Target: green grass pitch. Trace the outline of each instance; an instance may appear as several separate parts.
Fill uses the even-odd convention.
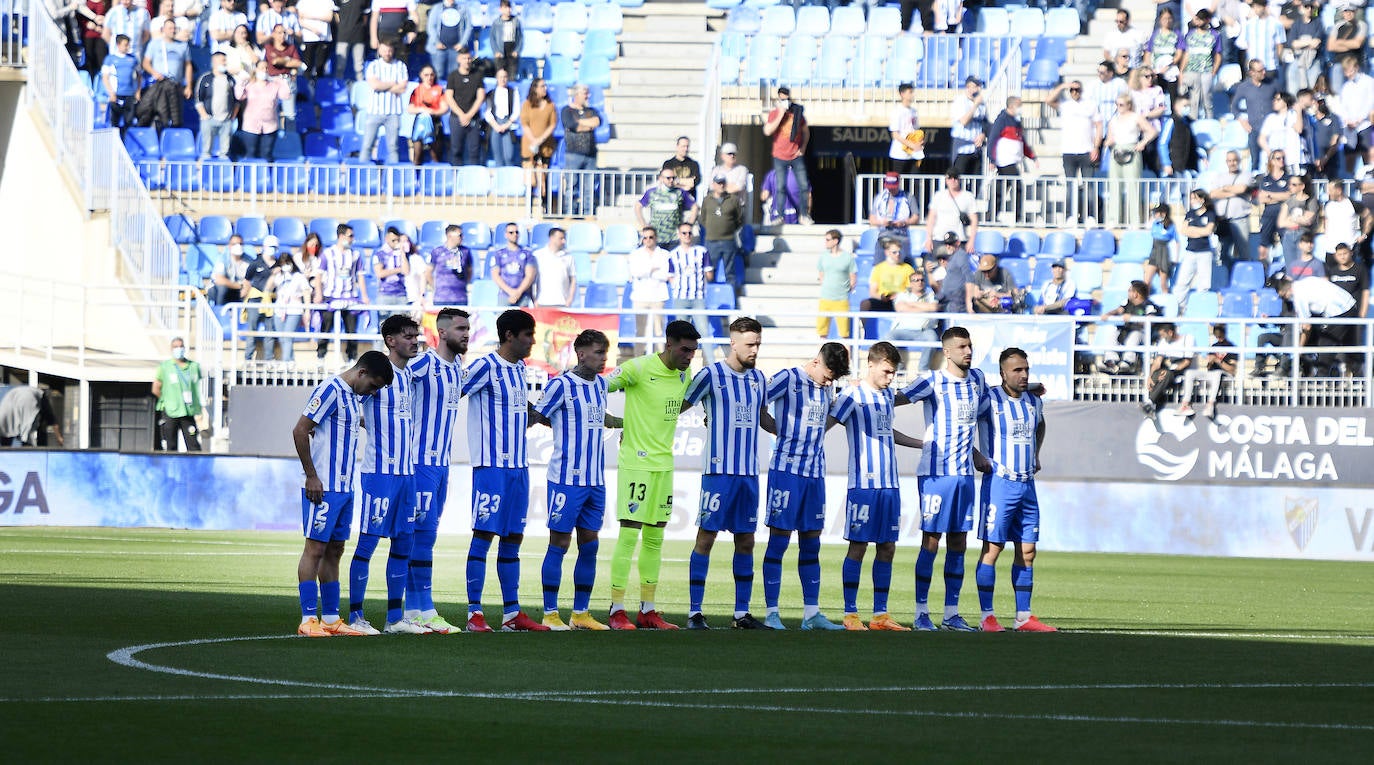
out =
[[[873,758],[960,761],[1364,761],[1374,745],[1374,632],[1370,626],[1374,568],[1366,564],[1042,552],[1037,564],[1035,611],[1064,632],[1054,635],[918,633],[802,633],[794,545],[785,566],[783,612],[789,632],[505,634],[308,640],[295,638],[297,536],[289,534],[90,529],[0,528],[0,595],[8,613],[0,635],[0,749],[6,762],[85,761],[324,762],[344,758],[617,761],[848,761]],[[466,537],[442,536],[436,558],[436,595],[445,616],[460,621]],[[685,621],[687,543],[668,543],[658,601],[670,618]],[[706,612],[717,625],[727,625],[733,598],[727,538],[714,555]],[[893,614],[911,623],[914,549],[899,547],[891,599]],[[538,616],[543,538],[532,533],[523,554],[523,604]],[[838,620],[840,547],[825,547],[822,608]],[[368,610],[374,622],[382,621],[383,553],[374,560]],[[999,562],[998,614],[1010,622],[1009,559]],[[604,549],[593,608],[604,614],[610,545]],[[978,611],[969,553],[963,611],[972,620]],[[487,584],[488,614],[499,613],[493,564]],[[571,595],[569,559],[562,604],[566,617]],[[860,612],[871,605],[867,565]],[[938,567],[932,604],[943,599]],[[755,613],[765,610],[756,584]]]

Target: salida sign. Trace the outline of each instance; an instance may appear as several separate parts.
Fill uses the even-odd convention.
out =
[[[1136,431],[1135,446],[1138,461],[1160,480],[1175,481],[1187,478],[1307,482],[1336,482],[1364,476],[1354,471],[1367,462],[1366,451],[1374,442],[1368,431],[1368,418],[1362,415],[1222,413],[1213,420],[1186,417],[1167,409],[1156,418],[1143,420]]]
[[[13,479],[9,473],[0,472],[0,514],[11,513],[17,515],[29,511],[36,511],[41,514],[49,514],[49,509],[41,479],[37,472],[30,471],[20,476],[16,473]]]

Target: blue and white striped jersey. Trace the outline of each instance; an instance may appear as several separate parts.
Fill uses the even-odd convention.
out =
[[[367,64],[364,75],[365,80],[376,79],[383,83],[393,83],[406,82],[409,78],[408,70],[405,63],[395,58],[389,64],[378,57]],[[387,91],[377,91],[369,88],[366,105],[362,111],[369,115],[400,115],[404,112],[403,95]]]
[[[878,390],[863,382],[858,385],[845,388],[837,395],[829,413],[846,428],[849,451],[848,488],[859,489],[878,489],[899,488],[893,431],[895,396],[891,389]]]
[[[527,468],[526,435],[528,411],[524,361],[510,363],[493,352],[468,365],[462,372],[461,394],[469,398],[468,419],[468,440],[471,464],[476,467]]]
[[[989,405],[983,414],[982,440],[984,453],[993,464],[995,474],[1012,481],[1028,482],[1034,479],[1037,442],[1036,431],[1043,418],[1043,404],[1039,397],[1027,392],[1016,398],[1009,395],[1002,386],[989,389],[988,399]]]
[[[971,368],[964,379],[955,378],[942,369],[932,371],[914,381],[902,393],[912,403],[924,403],[925,410],[924,446],[916,475],[974,475],[973,454],[978,416],[987,405],[987,386],[981,370]]]
[[[769,380],[766,393],[766,402],[773,405],[773,415],[776,425],[776,436],[769,469],[811,478],[823,477],[825,472],[824,438],[833,395],[831,387],[818,385],[799,366],[781,371]]]
[[[362,266],[358,251],[336,244],[325,249],[321,256],[321,286],[322,296],[326,302],[357,300],[359,296],[357,285],[357,278]]]
[[[361,417],[361,406],[358,395],[340,377],[335,376],[318,385],[314,390],[302,414],[317,424],[311,436],[310,452],[313,464],[326,492],[352,492],[358,445],[358,428]]]
[[[447,362],[432,350],[411,360],[408,366],[412,379],[412,401],[414,415],[417,465],[446,466],[450,463],[452,444],[460,402],[461,360]]]
[[[607,380],[599,375],[589,381],[570,371],[552,378],[544,389],[542,398],[533,408],[550,421],[553,431],[554,452],[548,466],[548,482],[574,486],[604,486],[605,416],[607,400]]]
[[[363,400],[363,426],[367,433],[367,440],[364,445],[361,472],[394,475],[413,475],[416,462],[411,390],[412,382],[408,368],[396,368],[393,364],[394,378],[393,383]]]
[[[706,412],[709,442],[704,473],[758,476],[758,452],[759,414],[763,405],[767,381],[762,372],[756,369],[736,372],[721,360],[704,368],[689,383],[684,399],[689,406],[701,403]]]
[[[672,282],[672,295],[673,299],[688,300],[704,299],[707,281],[707,271],[712,268],[706,247],[699,245],[686,246],[680,245],[669,252],[669,269]]]

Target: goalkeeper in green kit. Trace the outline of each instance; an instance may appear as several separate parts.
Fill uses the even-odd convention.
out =
[[[626,392],[623,432],[618,459],[617,512],[620,528],[610,570],[611,603],[608,624],[614,630],[652,629],[679,629],[676,625],[664,621],[653,604],[660,570],[665,526],[671,517],[673,492],[673,440],[684,394],[691,378],[686,372],[698,348],[699,332],[690,322],[678,320],[667,324],[665,351],[632,359],[614,370],[608,378],[608,390]],[[637,618],[632,622],[623,608],[632,560],[641,537],[643,541],[638,567],[641,581],[641,603]]]

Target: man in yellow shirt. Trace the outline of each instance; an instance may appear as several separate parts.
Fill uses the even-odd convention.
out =
[[[860,303],[860,310],[864,312],[894,312],[893,298],[907,288],[910,276],[915,273],[914,267],[902,260],[902,248],[900,243],[892,240],[884,240],[885,260],[873,267],[869,281],[869,298]],[[879,337],[873,319],[863,319],[865,336],[872,338]]]

